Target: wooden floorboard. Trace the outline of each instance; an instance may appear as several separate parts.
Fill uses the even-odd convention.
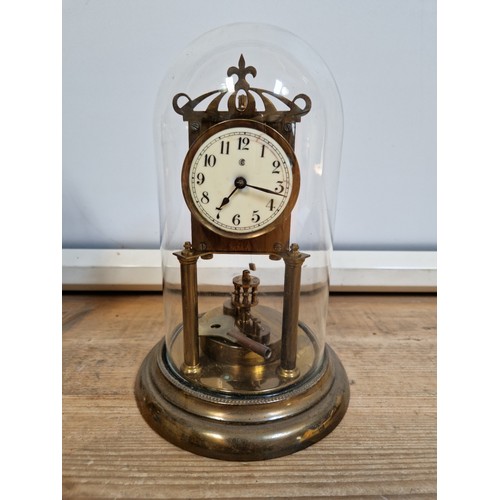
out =
[[[63,498],[115,498],[139,499],[154,498],[207,498],[211,499],[294,498],[436,499],[436,298],[432,295],[334,295],[330,297],[327,340],[341,358],[351,382],[351,399],[348,411],[340,426],[326,438],[309,448],[287,457],[260,462],[226,462],[195,456],[166,442],[147,426],[136,407],[133,392],[134,379],[144,357],[163,334],[163,307],[161,294],[67,294],[63,298]]]

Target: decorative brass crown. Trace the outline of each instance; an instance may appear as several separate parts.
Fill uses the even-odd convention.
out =
[[[194,122],[210,121],[218,122],[230,119],[243,118],[269,123],[276,122],[291,123],[300,121],[301,117],[308,113],[311,108],[311,100],[306,94],[299,94],[292,100],[274,92],[268,90],[252,87],[246,80],[246,75],[252,75],[255,79],[257,72],[254,66],[246,66],[244,56],[241,55],[237,66],[231,66],[227,71],[227,76],[237,75],[238,79],[234,85],[234,92],[227,89],[210,91],[192,100],[186,93],[179,93],[173,97],[173,107],[178,114],[182,115],[185,121]],[[212,96],[216,96],[209,102],[205,110],[194,110],[199,104]],[[281,111],[273,104],[273,100],[285,105],[286,109]],[[221,104],[228,93],[227,110],[221,109]],[[264,109],[259,110],[255,96],[258,96],[263,104]],[[181,106],[178,100],[186,98],[187,102]],[[300,100],[304,104],[302,108],[299,104]]]

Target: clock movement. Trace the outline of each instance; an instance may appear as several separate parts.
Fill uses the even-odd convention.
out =
[[[331,237],[328,216],[328,199],[324,193],[323,164],[327,140],[325,115],[331,102],[317,89],[334,83],[321,65],[308,72],[292,49],[296,43],[307,57],[309,49],[290,34],[258,25],[235,25],[204,36],[185,52],[182,70],[169,75],[160,93],[157,116],[162,225],[163,283],[167,334],[147,355],[137,376],[135,391],[139,410],[152,428],[169,441],[191,452],[219,459],[248,461],[272,458],[292,453],[319,441],[339,424],[348,407],[349,387],[345,371],[335,352],[325,343]],[[264,79],[274,83],[272,90],[254,83],[260,78],[259,60],[264,70]],[[301,125],[310,119],[314,122],[301,135]],[[286,41],[286,48],[273,46],[279,39]],[[319,82],[313,79],[322,73],[326,80]],[[200,87],[199,95],[187,94]],[[340,106],[332,113],[338,117]]]

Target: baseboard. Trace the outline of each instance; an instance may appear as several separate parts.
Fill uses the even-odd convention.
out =
[[[338,292],[435,292],[437,288],[437,252],[419,251],[334,251],[332,268],[330,278],[330,290]],[[161,259],[159,250],[67,249],[62,250],[62,266],[63,290],[129,290],[160,291],[162,286]]]
[[[375,292],[379,291],[390,292],[437,292],[437,252],[432,251],[333,251],[333,263],[330,278],[330,291],[338,291]]]

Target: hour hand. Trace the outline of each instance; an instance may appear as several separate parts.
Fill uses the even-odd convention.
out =
[[[234,183],[235,187],[231,193],[226,197],[224,197],[219,207],[216,207],[217,210],[221,210],[223,206],[224,206],[229,203],[231,197],[238,189],[242,189],[247,186],[246,179],[240,176],[235,179]]]
[[[222,207],[229,203],[231,194],[227,197],[224,197],[219,207],[216,207],[216,209],[220,210]],[[233,190],[233,194],[234,192],[236,190]]]
[[[231,197],[235,192],[238,188],[236,186],[231,193],[226,197],[224,197],[219,207],[216,207],[216,210],[221,210],[222,208],[223,207],[229,203]]]

